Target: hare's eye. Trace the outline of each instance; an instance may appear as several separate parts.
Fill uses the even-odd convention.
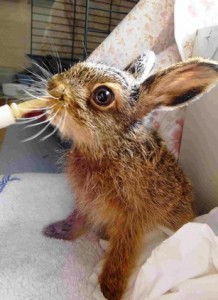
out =
[[[101,106],[107,106],[111,104],[114,100],[114,95],[113,93],[108,87],[104,86],[98,86],[94,91],[92,95],[92,99],[93,99],[95,103]]]

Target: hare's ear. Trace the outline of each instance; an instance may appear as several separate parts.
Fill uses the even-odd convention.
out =
[[[148,51],[143,52],[140,56],[137,57],[127,69],[127,71],[133,75],[137,81],[138,83],[142,83],[149,75],[155,64],[156,57],[153,51],[148,50]]]
[[[139,90],[136,106],[136,117],[140,118],[144,116],[154,109],[160,106],[169,106],[174,107],[184,105],[190,100],[198,96],[208,90],[213,85],[215,85],[218,80],[218,66],[217,62],[199,59],[192,59],[183,63],[179,63],[167,69],[161,71],[151,76],[142,83]]]

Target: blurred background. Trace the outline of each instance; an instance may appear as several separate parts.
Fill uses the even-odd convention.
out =
[[[99,45],[129,12],[138,1],[134,0],[31,0],[0,0],[0,106],[25,97],[24,90],[28,90],[32,84],[44,76],[40,69],[34,62],[46,69],[53,74],[68,68],[78,61],[83,60]],[[27,138],[33,136],[42,129],[45,124],[27,128],[21,123],[0,131],[0,174],[7,174],[21,172],[62,172],[64,159],[60,159],[69,147],[71,143],[61,141],[57,133],[43,142],[39,142],[39,137],[24,143],[21,141]],[[43,133],[43,136],[48,134],[54,129],[49,127]]]

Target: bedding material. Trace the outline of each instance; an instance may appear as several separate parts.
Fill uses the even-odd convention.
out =
[[[91,235],[82,238],[74,242],[70,242],[46,238],[42,234],[42,229],[51,222],[65,218],[73,208],[73,200],[63,175],[53,174],[26,173],[7,176],[0,176],[0,300],[86,300],[90,299],[86,286],[90,275],[101,256],[102,250],[97,240]]]
[[[13,300],[99,300],[104,298],[99,289],[97,277],[102,265],[102,254],[107,245],[106,241],[98,241],[94,235],[90,234],[72,242],[46,238],[42,234],[42,228],[48,224],[66,217],[73,208],[73,199],[72,194],[67,185],[64,175],[58,174],[48,174],[27,173],[0,177],[0,299]],[[138,264],[130,281],[128,290],[125,296],[125,300],[180,300],[217,300],[218,290],[218,233],[218,208],[214,208],[209,214],[197,218],[194,223],[187,224],[174,234],[170,231],[162,228],[158,231],[151,233],[145,241],[144,251],[139,259]]]

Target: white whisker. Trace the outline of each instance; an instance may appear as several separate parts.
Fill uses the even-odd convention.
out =
[[[30,128],[33,127],[46,123],[50,121],[52,119],[48,119],[44,120],[44,121],[29,125],[25,126],[24,129]]]
[[[44,88],[44,86],[37,85],[35,84],[33,85],[29,87],[28,86],[28,90],[32,90],[38,92],[43,92],[41,91],[46,92],[47,90],[47,84]]]
[[[27,90],[24,90],[26,94],[33,98],[39,99],[40,100],[44,100],[41,98],[45,98],[42,96],[38,96],[33,94]],[[49,96],[44,96],[47,98],[49,98]],[[47,100],[46,98],[45,100]]]
[[[47,84],[47,80],[46,79],[42,77],[38,74],[35,73],[30,70],[26,70],[37,78],[42,82]]]
[[[40,80],[41,81],[37,80],[33,83],[35,84],[32,84],[33,87],[40,88],[38,87],[43,88],[46,86],[47,86],[47,80],[42,81]]]
[[[42,97],[51,98],[57,100],[60,98],[56,97],[55,97],[50,94],[47,95]]]
[[[63,71],[62,66],[59,54],[56,48],[56,52],[58,57],[60,68],[61,74]]]
[[[47,65],[42,61],[41,62],[45,67],[46,72],[48,72],[51,77],[52,75],[52,74],[49,69]]]
[[[63,119],[63,121],[62,125],[60,129],[60,132],[63,130],[65,122],[66,122],[67,110],[65,106],[65,111]]]
[[[49,127],[50,123],[48,123],[45,127],[36,134],[29,138],[22,140],[23,143],[34,139],[38,137],[40,135]]]
[[[35,111],[43,111],[41,110],[45,111],[43,110],[48,110],[56,106],[58,104],[56,103],[53,105],[48,107],[44,107],[40,108],[42,107],[36,108],[37,107],[33,108],[35,107],[32,108],[31,107],[31,111],[30,110],[30,109],[27,108],[20,108],[20,110],[24,112],[27,111],[27,112]]]
[[[40,139],[40,142],[44,141],[55,133],[58,129],[58,127],[55,127],[55,128],[51,133]]]
[[[55,57],[57,56],[52,56],[56,64],[57,65],[58,73],[60,73],[59,65],[57,60],[58,59],[54,59],[54,57],[57,58]],[[52,42],[51,44],[53,53],[56,55],[54,48],[54,46]]]
[[[33,124],[26,126],[25,125],[25,129],[30,127],[34,127],[48,122],[52,120],[53,119],[53,115],[52,117],[41,122]]]
[[[60,120],[56,127],[55,128],[51,133],[40,139],[40,141],[44,141],[53,135],[59,128],[59,127],[61,124],[62,122],[62,125],[60,131],[62,130],[65,122],[66,116],[66,112],[67,112],[65,108],[65,112],[64,115]]]
[[[34,95],[39,96],[47,96],[49,95],[46,89],[38,89],[33,87],[31,88],[27,88],[25,91],[32,96]]]
[[[33,63],[40,71],[41,69],[41,71],[43,75],[43,77],[44,75],[47,82],[52,76],[48,71],[41,66],[35,61],[33,61]],[[39,76],[42,78],[43,78],[41,75],[37,74]]]
[[[26,142],[34,139],[41,135],[49,126],[51,123],[51,121],[44,127],[44,128],[37,133],[31,137],[23,140],[22,142]],[[52,120],[54,119],[60,110],[60,107],[59,110],[56,112],[51,120]]]
[[[16,124],[20,125],[21,123],[21,125],[24,124],[30,123],[41,118],[47,114],[47,112],[44,113],[38,116],[27,118],[17,118],[17,120]]]
[[[52,74],[47,70],[41,66],[40,67],[40,63],[39,65],[35,60],[33,60],[33,64],[39,68],[43,73],[44,74],[48,76],[49,79]],[[43,61],[41,62],[45,65],[43,62]]]
[[[56,62],[58,69],[58,73],[62,73],[63,72],[62,67],[62,66],[61,62],[60,57],[56,48],[53,42],[51,42],[53,52],[54,52],[56,58],[57,58]]]
[[[25,98],[26,102],[28,100],[38,99],[39,101],[48,102],[49,102],[50,99],[53,99],[58,100],[58,98],[53,96],[48,93],[45,95],[39,94],[38,97],[35,93],[35,95],[31,93],[27,90],[25,90],[25,93],[30,97],[26,98],[22,97],[23,98],[17,99],[19,101],[23,101]]]
[[[26,118],[28,117],[23,117],[17,118],[18,122],[19,120],[23,121],[21,120],[28,120],[26,119],[30,120],[28,119],[33,119],[33,120],[37,118],[37,119],[40,118],[40,117],[45,115],[47,113],[43,113],[43,114],[33,117],[30,117]]]
[[[46,60],[49,64],[53,72],[54,75],[56,73],[53,67],[53,66],[50,61],[46,56],[45,58]]]
[[[49,93],[47,89],[41,88],[40,90],[36,87],[37,88],[33,87],[31,87],[27,89],[24,89],[24,92],[32,97],[36,97],[37,96],[43,98],[51,98],[58,99],[58,98],[53,96]],[[33,94],[34,93],[36,94]]]
[[[51,99],[50,98],[58,100],[58,97],[55,97],[47,92],[48,91],[44,91],[47,93],[45,94],[40,94],[39,92],[37,96],[37,94],[33,94],[29,92],[29,89],[24,91],[31,97],[30,99],[36,98],[43,101],[50,101],[45,98]]]

